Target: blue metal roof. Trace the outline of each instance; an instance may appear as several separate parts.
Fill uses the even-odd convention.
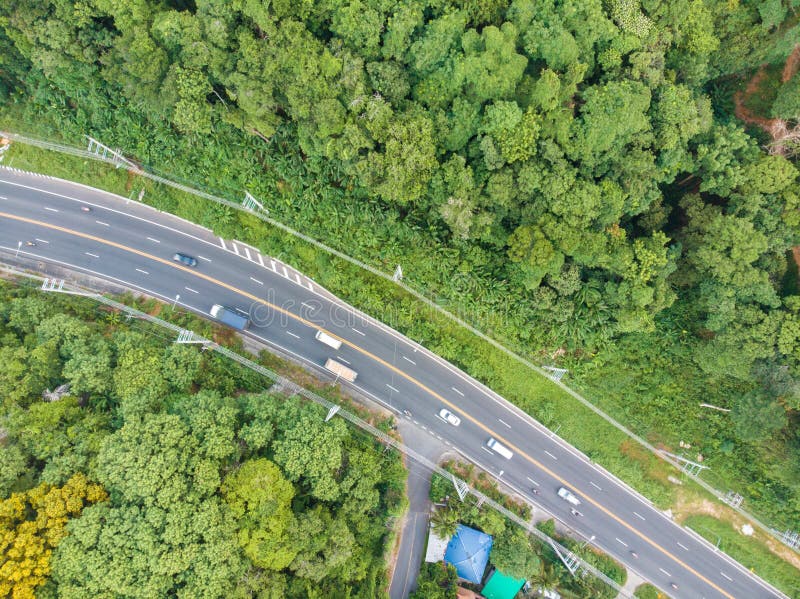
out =
[[[458,525],[457,532],[450,541],[445,552],[444,561],[455,566],[459,577],[479,585],[488,562],[493,540],[490,535],[462,525]]]

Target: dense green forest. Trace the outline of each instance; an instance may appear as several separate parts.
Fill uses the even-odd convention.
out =
[[[345,597],[375,599],[387,585],[384,556],[390,532],[386,520],[402,509],[405,473],[400,458],[336,419],[326,423],[322,407],[265,392],[259,377],[195,346],[177,345],[144,326],[98,310],[92,302],[52,295],[45,297],[35,290],[0,283],[0,396],[2,403],[0,458],[0,596],[21,599],[36,597],[262,597]],[[43,391],[69,382],[69,394],[53,401],[43,400]]]
[[[800,242],[800,188],[796,164],[781,155],[768,155],[734,117],[730,93],[736,78],[763,63],[781,64],[798,41],[798,0],[308,0],[8,1],[0,5],[0,112],[27,131],[72,140],[91,133],[155,169],[223,191],[246,188],[265,200],[273,215],[370,263],[405,266],[407,279],[450,304],[489,333],[532,357],[558,356],[587,391],[638,432],[671,447],[686,439],[724,482],[744,493],[751,504],[778,526],[796,525],[800,515],[800,291],[790,249]],[[799,74],[778,88],[768,115],[797,121]],[[236,220],[229,210],[208,210],[204,224],[230,231]],[[729,415],[698,406],[701,402],[732,410]]]

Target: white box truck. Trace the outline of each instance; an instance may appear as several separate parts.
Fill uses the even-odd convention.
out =
[[[318,330],[315,336],[317,340],[337,350],[342,346],[342,342],[321,330]]]
[[[513,453],[507,448],[500,443],[494,438],[490,438],[486,443],[487,447],[507,459],[511,459],[513,457]]]
[[[350,382],[354,382],[357,376],[357,372],[338,362],[332,359],[326,359],[325,368],[331,372],[337,375],[338,378],[341,378]]]

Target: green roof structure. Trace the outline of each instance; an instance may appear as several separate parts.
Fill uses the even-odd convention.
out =
[[[498,570],[495,570],[480,593],[487,599],[513,599],[525,583],[525,579],[516,579],[506,575]]]

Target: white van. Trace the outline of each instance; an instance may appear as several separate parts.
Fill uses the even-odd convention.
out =
[[[581,501],[569,490],[564,487],[560,487],[557,493],[559,497],[563,499],[574,506],[577,506],[581,504]]]
[[[321,330],[318,330],[315,336],[317,340],[333,348],[338,350],[341,346],[342,342]]]
[[[500,443],[494,438],[490,438],[485,445],[489,448],[507,459],[511,459],[513,455],[511,451]]]

